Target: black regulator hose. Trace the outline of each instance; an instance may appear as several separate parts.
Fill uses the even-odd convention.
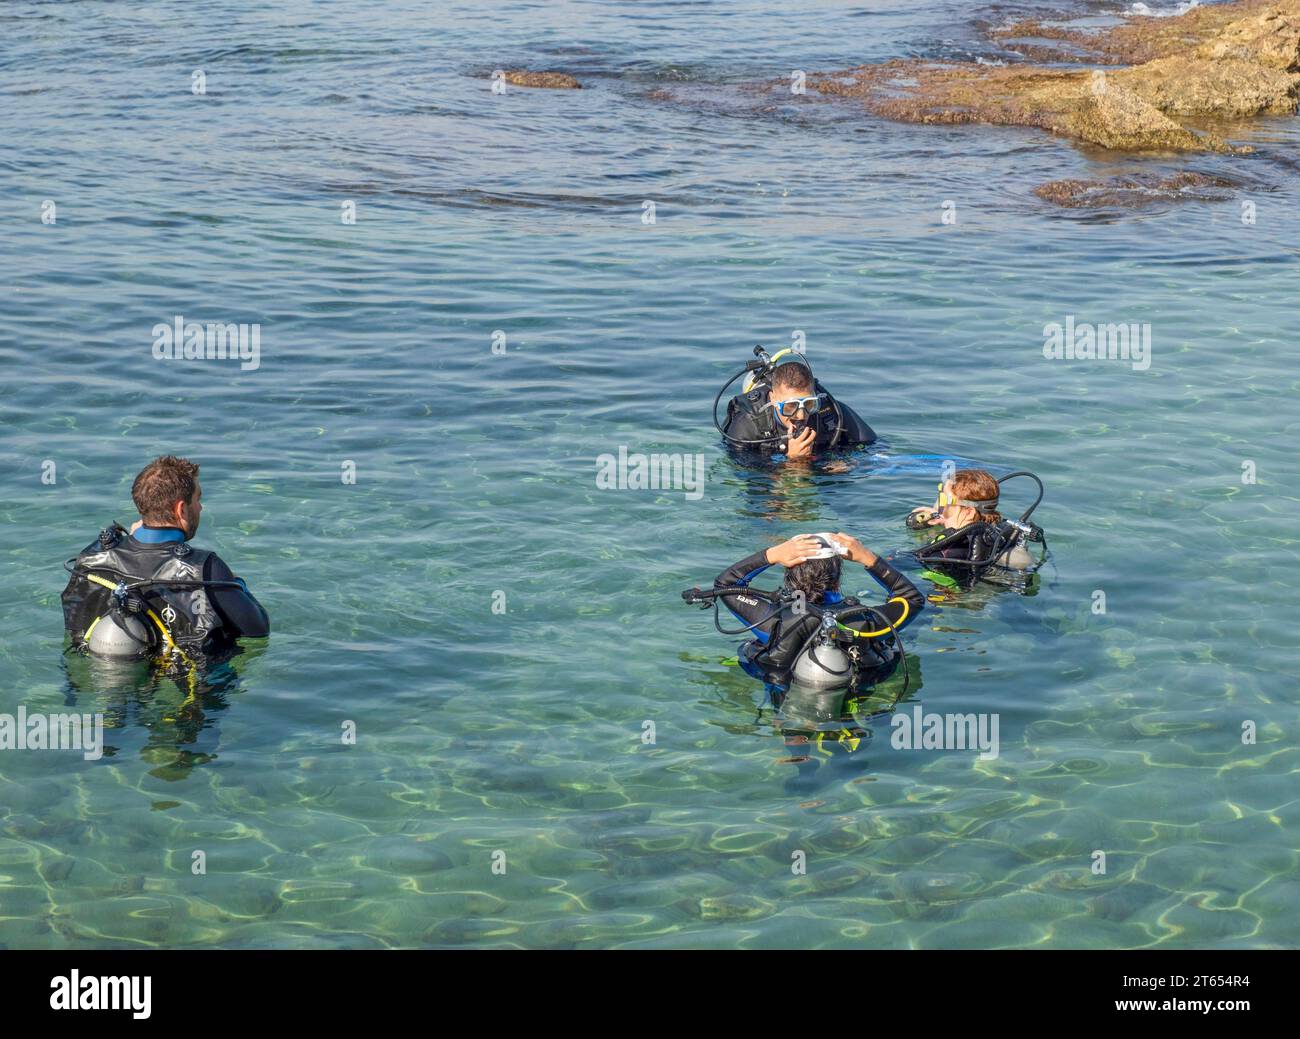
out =
[[[713,419],[716,429],[724,439],[732,443],[745,445],[768,444],[781,438],[774,436],[758,440],[746,440],[729,435],[720,422],[718,416],[717,408],[721,398],[730,386],[741,376],[753,371],[760,370],[764,365],[760,362],[747,362],[745,366],[724,383],[715,396],[713,404]]]
[[[922,565],[927,566],[932,562],[944,566],[964,566],[981,571],[994,563],[1011,545],[1012,536],[995,525],[981,522],[977,524],[972,524],[957,533],[963,533],[977,526],[983,529],[994,529],[996,536],[993,547],[985,558],[979,559],[967,559],[949,558],[928,550],[940,544],[941,538],[911,553]],[[966,541],[978,536],[979,531],[974,531],[967,536]]]
[[[746,634],[780,613],[784,607],[786,600],[778,593],[768,592],[758,589],[737,586],[704,590],[697,587],[681,592],[684,601],[691,604],[712,601],[714,610],[714,625],[719,633],[730,636]],[[742,595],[748,595],[767,601],[773,605],[773,609],[753,623],[736,630],[725,629],[721,626],[719,608],[721,599],[728,595]]]
[[[837,446],[844,431],[843,413],[837,400],[827,392],[826,395],[831,402],[836,418],[837,427],[834,435],[827,449],[832,450]],[[826,392],[820,384],[815,381],[815,387],[818,392]]]
[[[1038,486],[1038,496],[1028,509],[1020,516],[1019,523],[1026,523],[1031,515],[1041,502],[1044,495],[1044,485],[1040,478],[1030,471],[1016,471],[997,479],[999,485],[1013,478],[1022,477],[1030,477]]]

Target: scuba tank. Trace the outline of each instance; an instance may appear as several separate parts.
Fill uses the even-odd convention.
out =
[[[851,597],[834,606],[822,607],[818,627],[807,639],[796,657],[790,676],[793,683],[813,690],[857,689],[865,684],[872,685],[887,678],[906,657],[896,629],[886,621],[882,628],[880,614]],[[877,630],[864,630],[863,625]]]
[[[850,686],[853,677],[854,662],[847,653],[834,642],[835,618],[832,613],[823,614],[817,633],[796,659],[792,672],[792,679],[802,686],[819,689],[832,689]]]
[[[136,659],[151,655],[153,651],[153,644],[147,626],[137,618],[107,615],[95,623],[87,643],[88,651],[97,655],[117,658]]]
[[[1042,530],[1033,525],[1024,525],[1011,521],[1004,521],[1004,524],[999,524],[999,534],[1005,534],[1005,526],[1010,525],[1016,533],[1007,535],[1011,541],[1011,546],[994,560],[994,565],[1017,571],[1025,571],[1037,568],[1037,562],[1025,546],[1027,540],[1042,540]]]
[[[92,622],[85,639],[85,643],[90,653],[115,658],[140,658],[156,653],[157,637],[142,617],[146,608],[141,600],[128,592],[124,583],[120,583],[111,594],[111,605],[108,612]]]
[[[785,673],[792,683],[813,690],[856,688],[863,683],[874,683],[886,678],[901,666],[904,678],[900,699],[905,696],[910,683],[906,662],[907,658],[898,630],[902,622],[892,623],[874,608],[848,597],[831,606],[798,600],[820,621],[794,655],[794,662]],[[771,592],[745,586],[703,590],[697,587],[681,592],[684,601],[714,611],[714,626],[724,635],[750,634],[763,620],[785,615],[796,598],[784,588]],[[742,596],[766,601],[773,607],[768,616],[738,629],[722,628],[717,612],[724,596]],[[742,663],[742,668],[754,677],[770,680],[764,673],[769,665],[761,660],[753,661],[759,673]],[[862,630],[864,624],[872,630]]]

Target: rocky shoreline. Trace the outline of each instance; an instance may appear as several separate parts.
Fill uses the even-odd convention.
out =
[[[1181,122],[1188,117],[1232,118],[1295,113],[1300,95],[1300,0],[1239,0],[1166,18],[1133,16],[1123,24],[1107,29],[1084,30],[1025,21],[987,32],[1008,50],[1052,64],[941,64],[905,59],[807,76],[808,91],[824,96],[856,98],[873,114],[906,122],[937,124],[981,123],[1037,127],[1078,141],[1118,150],[1241,152],[1213,132],[1192,129]]]
[[[930,59],[902,59],[804,75],[801,100],[849,99],[874,115],[901,122],[944,125],[975,124],[1034,127],[1082,144],[1135,154],[1156,153],[1241,155],[1254,150],[1248,145],[1233,145],[1222,134],[1224,124],[1258,116],[1295,114],[1300,103],[1300,0],[1232,0],[1165,17],[1129,14],[1110,28],[1075,28],[1068,23],[1025,20],[1002,26],[982,25],[981,31],[1011,62],[941,62]],[[1186,171],[1162,176],[1140,173],[1103,180],[1054,180],[1034,192],[1045,201],[1064,206],[1139,206],[1162,199],[1211,201],[1226,198],[1232,182]],[[567,72],[511,69],[503,75],[508,84],[530,88],[581,89],[581,84]],[[741,93],[762,99],[765,109],[789,103],[791,80],[784,78],[739,84]],[[652,101],[682,101],[680,90],[660,86],[644,95]]]

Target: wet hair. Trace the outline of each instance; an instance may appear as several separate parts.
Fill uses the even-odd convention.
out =
[[[817,602],[821,600],[824,593],[836,589],[839,583],[841,574],[841,558],[836,556],[822,559],[812,559],[785,569],[785,585],[789,591],[802,591],[807,601]]]
[[[800,362],[788,362],[779,365],[775,368],[771,377],[771,387],[773,391],[780,389],[811,392],[814,385],[813,377],[810,369]]]
[[[199,465],[187,460],[168,455],[160,457],[149,463],[136,477],[132,486],[132,497],[141,517],[146,523],[169,522],[173,519],[172,507],[176,501],[192,502],[196,489]]]
[[[955,497],[971,501],[995,500],[999,497],[1000,489],[996,479],[987,471],[976,469],[957,470],[952,479],[952,487]],[[998,523],[1002,521],[1002,515],[994,509],[987,511],[977,510],[977,520],[988,523]]]

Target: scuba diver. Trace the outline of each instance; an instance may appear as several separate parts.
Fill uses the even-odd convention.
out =
[[[717,630],[728,635],[751,633],[755,638],[741,647],[737,660],[746,673],[767,683],[769,692],[787,690],[792,681],[805,688],[852,688],[887,678],[905,656],[898,633],[926,604],[922,595],[908,579],[847,533],[800,535],[734,564],[717,576],[712,590],[691,589],[682,593],[684,601],[714,607]],[[885,603],[871,607],[839,592],[843,558],[862,564],[890,596]],[[773,593],[749,587],[749,582],[774,564],[785,567],[785,585]],[[720,601],[745,625],[732,631],[722,628],[716,613]]]
[[[852,409],[838,401],[816,380],[803,354],[788,348],[771,357],[758,345],[754,351],[755,358],[726,382],[715,397],[713,408],[714,423],[729,447],[765,455],[781,454],[792,460],[813,458],[818,452],[858,448],[876,442],[876,434]],[[741,393],[729,400],[725,425],[718,419],[718,405],[724,393],[742,375],[746,376]],[[782,356],[796,352],[800,359],[778,364]]]
[[[910,530],[922,530],[935,525],[944,529],[933,541],[912,553],[927,569],[927,576],[943,578],[940,584],[969,586],[981,577],[1004,583],[1025,583],[1046,559],[1046,539],[1043,530],[1029,518],[1042,500],[1044,491],[1040,478],[1024,470],[998,478],[981,469],[962,469],[940,484],[935,506],[914,508],[905,521]],[[1016,477],[1029,477],[1038,485],[1038,496],[1018,520],[1005,520],[999,511],[1001,484]],[[1036,558],[1030,544],[1042,545]]]
[[[186,544],[198,530],[202,508],[197,463],[167,455],[149,463],[136,477],[131,493],[141,518],[128,531],[115,522],[101,531],[97,539],[64,565],[72,575],[61,596],[66,630],[78,651],[115,658],[187,658],[187,651],[205,655],[230,647],[237,637],[267,637],[270,623],[264,608],[215,553]]]

